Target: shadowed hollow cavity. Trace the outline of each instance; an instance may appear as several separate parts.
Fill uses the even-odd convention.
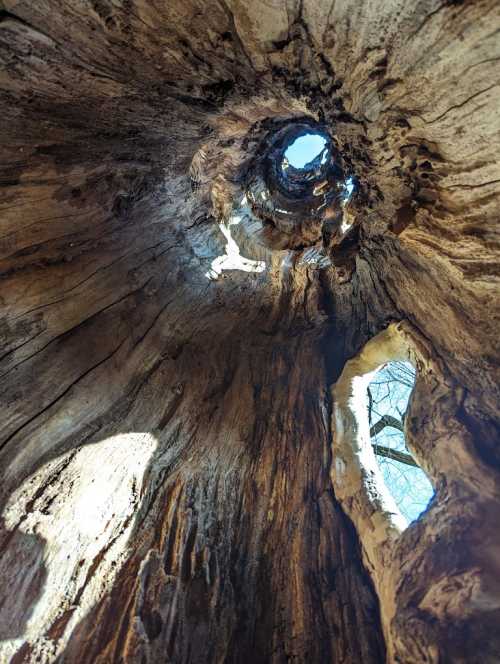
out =
[[[0,473],[0,660],[15,664],[200,664],[213,663],[496,664],[500,658],[499,409],[499,258],[498,227],[500,125],[498,76],[500,7],[496,1],[461,2],[390,0],[282,3],[131,0],[126,1],[2,0],[0,11]],[[406,446],[436,490],[429,507],[408,526],[384,487],[371,443],[365,384],[367,374],[394,357],[416,366],[417,376],[404,423]],[[288,151],[312,134],[323,138],[323,150],[295,163]]]

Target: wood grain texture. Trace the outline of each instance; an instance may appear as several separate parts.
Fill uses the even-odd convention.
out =
[[[204,662],[493,663],[500,657],[500,644],[492,637],[500,608],[498,543],[494,525],[499,500],[498,381],[500,131],[498,78],[500,11],[495,0],[286,1],[194,0],[3,0],[0,4],[0,464],[0,661],[118,663]],[[383,559],[391,594],[381,592],[363,522],[366,502],[357,515],[339,498],[330,474],[336,457],[335,384],[349,360],[393,321],[404,321],[424,358],[407,425],[410,446],[436,485],[436,502],[418,523],[392,540]],[[358,188],[349,212],[355,223],[346,237],[292,251],[264,246],[258,220],[247,214],[233,230],[243,258],[265,263],[264,271],[225,270],[215,279],[207,275],[228,244],[218,223],[240,209],[246,179],[274,127],[304,115],[326,123]]]

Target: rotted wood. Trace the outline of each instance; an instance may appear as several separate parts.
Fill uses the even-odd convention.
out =
[[[149,662],[342,662],[347,663],[496,662],[500,651],[494,632],[499,610],[495,535],[486,530],[498,504],[498,308],[499,87],[497,83],[499,8],[495,0],[408,2],[207,2],[4,0],[0,4],[0,395],[3,416],[0,437],[0,660],[8,662]],[[408,415],[409,446],[440,485],[438,512],[450,508],[449,519],[431,513],[400,536],[397,563],[407,570],[397,598],[398,614],[388,629],[382,627],[383,599],[375,592],[362,538],[339,504],[331,480],[333,431],[331,390],[346,364],[380,329],[406,319],[424,340],[449,389],[428,377]],[[242,220],[232,227],[242,256],[263,269],[212,271],[228,245],[219,225],[243,205],[245,177],[259,160],[261,146],[281,123],[304,116],[326,124],[358,189],[349,210],[350,231],[293,249],[261,243],[257,220]],[[473,585],[476,593],[463,611],[450,599],[446,612],[442,600],[453,586],[462,598]],[[463,465],[469,502],[456,465]]]

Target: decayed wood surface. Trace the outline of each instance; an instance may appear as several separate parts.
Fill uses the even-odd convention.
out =
[[[500,607],[499,542],[494,526],[498,505],[498,338],[499,60],[500,8],[495,0],[332,2],[100,0],[4,0],[0,5],[0,353],[1,427],[0,660],[8,662],[384,662],[399,662],[497,662],[500,654],[497,632]],[[332,388],[348,360],[391,321],[407,320],[427,357],[407,421],[408,443],[435,483],[437,495],[431,510],[398,538],[386,561],[399,583],[391,600],[375,592],[377,570],[370,567],[370,536],[338,501],[329,475],[335,458]],[[306,251],[267,250],[242,233],[241,255],[267,265],[262,272],[225,271],[216,279],[207,278],[213,260],[224,253],[225,241],[214,216],[229,210],[243,170],[272,121],[310,114],[325,121],[360,185],[352,210],[356,239],[331,248],[332,267],[319,267]]]

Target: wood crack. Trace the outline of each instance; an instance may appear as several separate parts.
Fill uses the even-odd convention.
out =
[[[452,1],[451,3],[450,0],[446,0],[443,4],[431,12],[427,14],[423,20],[417,28],[409,35],[409,39],[413,39],[427,24],[432,18],[438,14],[444,9],[453,9]],[[418,7],[418,3],[414,6]]]
[[[146,248],[138,252],[131,251],[121,256],[105,266],[100,267],[78,283],[62,293],[60,294],[64,296],[76,289],[88,281],[101,271],[105,271],[117,263],[131,256],[138,256],[148,251],[151,251],[169,240],[164,240],[154,245]],[[65,297],[60,297],[60,298],[51,302],[43,304],[21,313],[12,318],[12,320],[16,320],[35,311],[57,304],[65,300]],[[177,244],[172,245],[156,256],[155,256],[147,260],[155,260],[172,248],[179,245]],[[133,268],[138,269],[149,261],[146,261]]]
[[[461,108],[467,104],[475,98],[487,92],[493,88],[500,86],[500,83],[494,83],[486,88],[475,93],[470,96],[462,102],[458,104],[454,105],[450,107],[440,115],[431,120],[425,120],[425,118],[422,118],[427,125],[432,124],[440,120],[445,116],[452,110]]]
[[[125,342],[126,338],[120,342],[120,343],[110,354],[91,367],[70,384],[64,391],[49,403],[49,404],[26,421],[7,437],[0,446],[0,451],[4,449],[13,438],[29,425],[46,412],[68,394],[70,390],[93,371],[106,362],[115,355]]]
[[[66,330],[55,337],[41,348],[31,355],[25,358],[2,374],[0,376],[2,378],[17,368],[22,364],[26,362],[45,350],[49,346],[69,333],[74,331],[89,321],[95,318],[109,309],[119,304],[128,298],[145,288],[152,278],[151,276],[141,287],[126,294],[117,300],[104,307],[68,330]]]

